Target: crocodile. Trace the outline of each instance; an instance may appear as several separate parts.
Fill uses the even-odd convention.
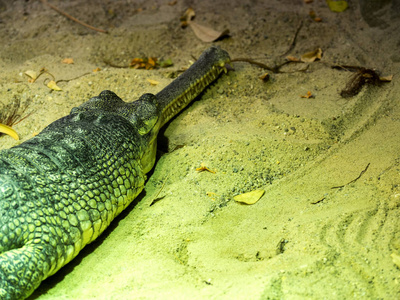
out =
[[[157,94],[144,93],[137,101],[125,102],[114,93],[106,90],[79,106],[72,109],[70,114],[57,120],[46,127],[40,134],[12,148],[0,151],[0,299],[26,299],[48,277],[52,275],[69,262],[88,244],[94,241],[109,225],[135,198],[144,188],[146,176],[156,162],[157,135],[161,127],[184,108],[225,70],[230,61],[228,53],[216,45],[205,50],[194,64]]]

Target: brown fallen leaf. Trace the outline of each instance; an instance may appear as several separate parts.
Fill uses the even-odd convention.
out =
[[[129,66],[132,68],[137,69],[144,69],[148,70],[155,69],[157,66],[157,58],[153,57],[150,57],[146,58],[134,58],[131,62]]]
[[[38,75],[35,71],[31,70],[27,70],[29,71],[26,71],[23,73],[29,77],[31,78],[27,80],[29,81],[27,82],[31,83],[35,82],[38,77]]]
[[[309,12],[309,16],[316,22],[321,22],[322,20],[322,18],[318,17],[315,12],[316,11],[310,10]]]
[[[204,163],[201,163],[201,166],[198,168],[196,168],[196,171],[199,172],[207,171],[214,174],[217,172],[213,170],[212,170],[207,167],[206,167]]]
[[[393,75],[387,75],[389,76],[385,76],[379,77],[379,80],[383,82],[391,82],[393,78]]]
[[[319,48],[313,51],[309,52],[308,52],[302,55],[301,57],[301,61],[306,62],[314,62],[315,60],[323,58],[322,57],[322,53],[323,53],[321,48]]]
[[[285,58],[289,61],[294,62],[300,62],[300,59],[297,58],[293,56],[288,56]]]
[[[265,73],[259,77],[262,81],[266,82],[269,81],[270,75],[267,73]]]
[[[226,29],[222,31],[216,31],[213,29],[199,24],[193,21],[192,20],[189,24],[189,25],[197,37],[204,42],[212,42],[217,40],[225,36],[229,35],[229,29]]]
[[[181,27],[184,28],[188,26],[190,21],[194,19],[195,15],[195,13],[194,11],[190,6],[180,18],[181,23]]]
[[[229,29],[226,29],[222,31],[217,31],[209,27],[202,25],[199,24],[193,21],[195,14],[194,10],[192,8],[188,8],[180,19],[181,23],[181,26],[184,27],[190,26],[193,31],[197,37],[201,40],[205,42],[212,42],[229,35]]]
[[[73,64],[74,63],[73,58],[64,58],[61,62],[64,64]]]
[[[314,98],[314,97],[310,91],[309,91],[305,94],[307,95],[300,95],[301,98],[305,98],[309,99],[310,98]]]

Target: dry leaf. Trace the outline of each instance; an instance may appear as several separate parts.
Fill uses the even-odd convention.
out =
[[[15,139],[15,140],[19,140],[19,137],[16,131],[9,126],[0,123],[0,133],[3,133],[8,135]]]
[[[25,71],[24,74],[31,78],[31,79],[28,81],[32,83],[33,82],[37,79],[38,76],[36,72],[31,70],[27,70],[29,71]]]
[[[51,89],[56,91],[60,91],[62,90],[61,88],[57,86],[56,82],[53,80],[52,80],[48,82],[47,87]]]
[[[147,58],[135,58],[131,61],[130,66],[131,67],[135,69],[143,69],[143,68],[147,70],[155,69],[157,66],[157,58],[153,57],[149,57]]]
[[[170,6],[174,6],[173,5],[177,4],[177,0],[172,1],[168,2],[169,7]]]
[[[262,81],[267,82],[268,81],[270,77],[268,73],[266,73],[264,74],[259,77]]]
[[[314,21],[319,22],[323,21],[322,20],[322,18],[318,17],[317,16],[315,12],[316,11],[311,10],[309,11],[309,15]]]
[[[190,6],[181,17],[180,19],[181,23],[181,27],[183,27],[184,28],[188,26],[191,21],[195,16],[195,12],[194,11]]]
[[[98,72],[102,70],[98,67],[94,69],[93,72]]]
[[[348,7],[348,5],[347,1],[341,1],[327,0],[327,2],[329,9],[333,12],[341,12],[345,11]]]
[[[301,98],[305,98],[309,99],[310,98],[314,98],[314,97],[310,91],[309,91],[305,94],[307,95],[300,95]]]
[[[160,83],[158,81],[151,79],[145,79],[152,85],[157,85]]]
[[[149,57],[147,61],[146,69],[154,69],[156,66],[157,58],[151,57]]]
[[[249,205],[254,204],[262,197],[265,191],[263,190],[255,190],[250,192],[238,195],[232,198],[237,202],[243,203]]]
[[[300,59],[297,58],[293,56],[288,56],[285,58],[289,61],[296,62],[300,62]]]
[[[204,163],[201,163],[201,166],[198,168],[196,168],[196,171],[200,172],[207,171],[214,174],[217,172],[213,170],[212,170],[207,167],[206,167]]]
[[[205,42],[212,42],[217,40],[229,34],[229,30],[227,29],[223,31],[216,31],[213,29],[199,24],[193,21],[195,14],[194,10],[192,8],[188,8],[180,19],[182,28],[183,27],[190,26],[197,37],[201,40]]]
[[[73,58],[64,58],[62,61],[62,63],[67,64],[73,64],[74,63]]]
[[[393,78],[393,75],[389,75],[387,76],[379,77],[379,80],[385,82],[391,82]]]
[[[212,42],[217,40],[229,34],[229,30],[227,28],[223,31],[216,31],[213,29],[196,23],[192,21],[188,24],[192,29],[197,37],[201,40],[205,42]]]
[[[322,57],[322,49],[320,48],[317,49],[313,51],[309,52],[306,53],[301,56],[301,61],[306,62],[313,62],[318,59],[321,59]]]

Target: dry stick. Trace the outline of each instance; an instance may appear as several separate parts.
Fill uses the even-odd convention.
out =
[[[301,61],[286,61],[279,65],[272,67],[270,67],[260,62],[256,61],[252,59],[246,58],[235,58],[230,61],[232,62],[246,62],[257,66],[270,71],[274,73],[287,73],[302,72],[307,70],[309,65],[308,65],[304,68],[300,70],[284,72],[280,71],[281,67],[282,67],[287,64],[292,63],[304,63]]]
[[[170,175],[171,174],[168,174],[165,179],[161,187],[157,193],[153,198],[149,206],[151,206],[158,201],[157,198],[159,194],[160,194],[164,187]]]
[[[255,61],[255,60],[247,58],[234,58],[236,59],[232,59],[231,62],[246,62],[252,64],[257,65],[257,66],[267,70],[271,71],[275,73],[277,71],[276,67],[270,67],[260,62]]]
[[[286,52],[281,55],[282,56],[286,56],[294,47],[295,46],[297,37],[301,28],[303,24],[303,21],[300,21],[300,22],[293,37],[291,44],[289,48]]]
[[[54,6],[46,2],[48,1],[44,0],[41,0],[42,3],[48,6],[57,12],[74,21],[90,29],[103,33],[108,33],[108,31],[94,27],[81,21],[66,13]]]
[[[366,172],[370,165],[370,163],[368,163],[366,167],[360,173],[358,177],[354,179],[343,185],[331,187],[331,189],[335,189],[344,187],[345,186],[355,182],[359,179],[360,179],[362,175]],[[310,203],[312,204],[317,204],[325,200],[327,198],[324,196],[318,200]]]
[[[341,188],[352,183],[356,182],[367,170],[370,165],[370,163],[368,163],[364,170],[362,170],[358,177],[343,185],[331,187],[331,189]]]

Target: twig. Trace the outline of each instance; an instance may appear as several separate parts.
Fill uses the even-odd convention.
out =
[[[326,198],[324,195],[323,197],[318,200],[317,200],[313,202],[310,203],[312,204],[317,204],[325,200]]]
[[[300,22],[293,37],[293,38],[288,50],[281,55],[282,56],[286,56],[294,47],[295,46],[297,37],[301,28],[303,24],[303,21],[300,21]]]
[[[159,194],[160,194],[164,187],[169,177],[169,174],[168,174],[163,183],[161,187],[157,193],[153,198],[149,206],[151,206],[156,203],[156,202],[160,200],[160,199],[157,198]]]
[[[56,7],[51,4],[47,3],[47,1],[45,0],[41,0],[41,2],[54,10],[59,13],[70,19],[75,22],[88,28],[102,33],[108,33],[108,31],[94,27],[88,24],[83,22],[68,14]]]
[[[266,69],[275,73],[277,70],[278,72],[277,67],[273,67],[273,68],[268,66],[264,64],[253,60],[254,59],[244,58],[237,58],[230,60],[233,62],[246,62],[252,64],[253,64],[260,67],[264,69]]]
[[[358,177],[343,185],[331,187],[331,189],[341,188],[352,183],[356,182],[367,170],[370,164],[371,163],[368,163],[364,170],[361,171]]]
[[[90,75],[91,73],[92,72],[88,72],[86,73],[85,73],[76,77],[69,79],[62,79],[55,81],[57,85],[60,82],[67,82],[78,79],[87,75]]]
[[[300,72],[304,71],[308,69],[308,65],[304,68],[300,70],[284,72],[280,71],[281,67],[282,67],[287,64],[292,63],[304,63],[301,61],[286,61],[279,65],[272,67],[270,67],[260,62],[256,61],[252,59],[246,58],[234,58],[236,59],[232,59],[231,62],[246,62],[257,66],[270,71],[274,73],[289,73]]]

